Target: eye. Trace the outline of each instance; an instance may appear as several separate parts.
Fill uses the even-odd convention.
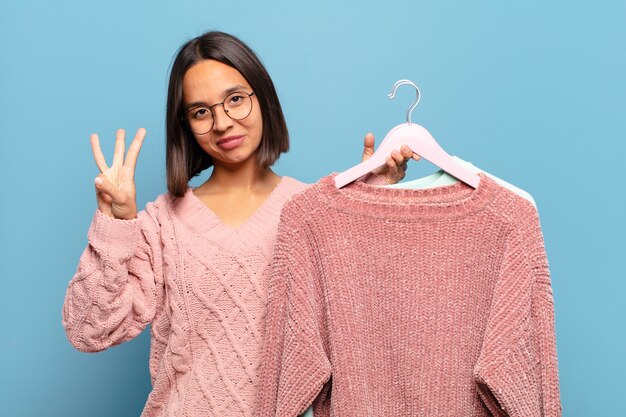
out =
[[[208,118],[212,115],[209,109],[205,108],[198,108],[191,111],[191,118],[196,120],[200,120]]]
[[[228,97],[228,104],[231,106],[236,106],[241,104],[247,96],[244,95],[240,93],[236,93]]]

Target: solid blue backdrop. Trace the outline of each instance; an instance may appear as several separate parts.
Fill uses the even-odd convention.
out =
[[[211,28],[232,33],[246,41],[263,59],[278,89],[292,137],[292,150],[280,160],[275,171],[309,182],[358,162],[365,133],[372,130],[379,142],[390,128],[402,122],[412,95],[407,87],[392,102],[385,97],[397,79],[410,78],[422,88],[423,98],[412,118],[429,129],[446,150],[530,192],[537,201],[552,275],[556,307],[557,343],[564,415],[573,417],[615,415],[623,411],[626,340],[626,285],[624,260],[626,221],[623,153],[626,149],[626,55],[624,51],[626,5],[618,1],[581,2],[401,1],[368,5],[361,2],[240,2],[184,1],[39,2],[24,0],[0,5],[0,167],[5,190],[0,207],[0,416],[138,416],[150,389],[147,332],[128,343],[98,354],[78,353],[67,341],[61,325],[61,308],[67,284],[75,270],[95,207],[93,180],[97,173],[88,141],[89,133],[99,132],[106,156],[111,159],[116,128],[123,127],[132,135],[142,125],[149,131],[136,169],[139,206],[164,192],[164,113],[168,70],[174,53],[183,42]],[[416,178],[435,170],[428,162],[411,163],[408,178]]]

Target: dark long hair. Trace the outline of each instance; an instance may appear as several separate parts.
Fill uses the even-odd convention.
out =
[[[184,117],[183,78],[187,70],[195,64],[203,60],[212,59],[223,63],[239,71],[250,85],[259,102],[263,123],[263,130],[258,152],[258,163],[262,169],[274,164],[281,154],[289,150],[289,136],[284,117],[273,82],[260,60],[248,46],[236,37],[222,32],[212,31],[203,34],[182,45],[174,59],[170,75],[168,91],[166,123],[166,165],[167,185],[169,193],[177,198],[184,195],[189,180],[214,164],[212,158],[199,146]]]

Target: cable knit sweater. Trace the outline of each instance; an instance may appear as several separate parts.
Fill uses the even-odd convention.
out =
[[[286,203],[281,216],[270,282],[264,350],[258,400],[260,417],[296,417],[312,403],[315,416],[358,417],[438,417],[501,416],[522,417],[561,416],[551,282],[537,213],[533,205],[480,173],[480,186],[475,190],[462,183],[437,188],[417,190],[379,188],[356,182],[338,191],[330,175]]]
[[[63,323],[70,341],[79,351],[99,351],[133,338],[151,322],[150,370],[153,387],[141,416],[151,416],[251,416],[256,389],[266,301],[268,273],[281,207],[293,195],[307,186],[293,179],[285,176],[254,215],[238,229],[226,225],[189,190],[177,201],[163,194],[134,220],[116,220],[96,211],[88,236],[89,243],[81,258],[76,274],[69,284],[63,309]]]

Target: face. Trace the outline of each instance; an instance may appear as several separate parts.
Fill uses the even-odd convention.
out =
[[[204,60],[190,67],[183,77],[183,100],[185,104],[185,112],[188,123],[193,116],[198,119],[205,116],[208,108],[212,106],[213,126],[209,133],[201,134],[193,133],[196,139],[202,149],[213,158],[214,164],[236,165],[254,158],[261,141],[263,127],[259,103],[255,95],[251,95],[252,109],[248,116],[240,120],[234,120],[226,114],[223,105],[213,105],[223,102],[228,96],[227,109],[229,105],[235,106],[240,98],[253,92],[250,86],[242,75],[234,68],[215,60]],[[243,94],[231,96],[234,91]]]

